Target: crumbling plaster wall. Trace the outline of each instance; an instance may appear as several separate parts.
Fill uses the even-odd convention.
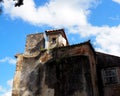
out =
[[[20,83],[22,74],[21,71],[22,73],[23,63],[23,55],[20,54],[17,58],[16,69],[16,70],[14,78],[13,86],[12,91],[12,96],[21,96],[19,95],[20,93],[20,87],[21,81]]]
[[[67,46],[68,47],[57,48],[53,49],[53,58],[67,57],[70,56],[84,55],[89,57],[90,67],[91,71],[91,75],[92,79],[91,77],[92,81],[93,89],[93,93],[94,95],[92,96],[99,96],[98,91],[97,79],[96,68],[96,56],[94,52],[95,51],[91,49],[92,47],[89,41],[87,42],[82,44],[82,43],[77,45]]]
[[[28,55],[22,54],[17,56],[17,58],[20,58],[20,56],[23,56],[21,61],[17,61],[19,65],[15,67],[17,68],[16,69],[21,66],[21,70],[19,71],[20,75],[18,78],[17,72],[17,70],[15,74],[13,87],[12,96],[98,96],[98,92],[96,82],[96,74],[95,63],[96,65],[94,54],[91,50],[89,44],[90,43],[85,43],[87,44],[80,44],[73,46],[64,47],[51,49],[52,50],[45,50],[39,51],[39,54],[34,56],[34,55],[29,57]],[[50,79],[49,75],[51,74],[46,74],[47,70],[48,72],[50,68],[49,67],[46,71],[47,65],[48,63],[47,62],[54,59],[56,60],[60,60],[60,58],[70,57],[77,56],[81,56],[79,55],[83,55],[88,57],[89,59],[90,68],[89,72],[90,72],[91,87],[90,91],[91,90],[89,95],[85,95],[87,94],[87,89],[83,91],[82,92],[84,93],[79,92],[75,93],[72,95],[44,95],[47,94],[57,94],[56,91],[53,90],[48,88],[49,87],[47,83],[47,86],[45,81],[46,79],[47,78],[48,78],[49,81]],[[49,72],[56,72],[54,68]],[[83,81],[85,81],[84,83],[88,82],[86,81],[85,80],[85,75],[83,75],[84,79]],[[53,77],[53,81],[57,80],[56,79],[56,77]],[[64,73],[68,75],[68,78],[69,78],[70,74],[66,73]],[[74,64],[79,63],[76,61],[74,61]],[[55,63],[52,63],[54,66],[58,64]],[[48,93],[46,93],[46,92],[46,87],[48,90]],[[67,68],[67,62],[66,64],[66,68]],[[80,95],[75,95],[75,94],[79,94]],[[77,70],[75,69],[73,68],[73,70]],[[69,87],[73,87],[71,86],[73,85],[69,86]],[[15,87],[16,85],[17,84],[17,87]],[[70,63],[70,62],[68,63],[69,65]],[[68,71],[69,69],[69,68],[67,69]],[[20,83],[17,83],[18,81]],[[50,90],[51,93],[49,93]],[[62,84],[64,85],[63,82]],[[53,87],[56,88],[58,87]],[[67,76],[65,77],[67,78]],[[68,84],[67,87],[68,88]],[[86,84],[85,86],[87,86]],[[15,79],[16,78],[18,79]]]
[[[46,70],[45,83],[47,87],[46,86],[45,93],[48,92],[46,93],[50,95],[47,95],[44,96],[48,96],[51,95],[49,96],[92,96],[91,92],[92,88],[91,85],[91,81],[88,84],[87,79],[91,80],[91,79],[89,76],[90,75],[90,71],[89,60],[87,56],[72,56],[74,57],[69,57],[63,58],[56,60],[56,59],[51,62],[51,61],[46,63],[47,67],[46,65]],[[51,91],[51,92],[46,91],[48,90]],[[50,94],[48,93],[52,93]]]
[[[40,50],[44,48],[45,48],[45,42],[44,33],[39,33],[35,34],[31,34],[27,36],[26,42],[25,53],[23,54],[29,55],[33,55],[39,53]]]
[[[39,62],[39,58],[24,58],[22,64],[22,68],[19,80],[19,83],[17,83],[16,79],[14,79],[14,83],[15,85],[18,84],[17,89],[17,90],[13,88],[14,89],[13,92],[12,96],[93,96],[92,93],[92,89],[90,71],[89,60],[87,56],[75,56],[73,57],[66,57],[66,58],[47,60],[49,61],[44,64],[42,64]],[[89,79],[89,83],[88,81]]]

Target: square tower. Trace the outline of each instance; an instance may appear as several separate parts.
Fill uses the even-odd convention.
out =
[[[52,48],[64,46],[68,46],[69,44],[68,40],[67,39],[66,35],[64,31],[64,29],[59,29],[57,30],[49,30],[45,31],[47,38],[47,48],[49,49],[50,48],[51,49]]]

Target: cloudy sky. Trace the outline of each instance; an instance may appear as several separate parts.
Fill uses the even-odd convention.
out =
[[[1,75],[0,84],[0,96],[11,96],[11,87],[14,74],[15,70],[15,64],[16,60],[13,56],[17,53],[22,53],[24,52],[26,36],[28,34],[34,33],[43,32],[46,30],[49,30],[63,28],[65,29],[70,44],[74,44],[82,42],[89,40],[91,40],[91,42],[96,51],[104,52],[108,54],[117,55],[115,56],[120,56],[120,0],[24,0],[24,5],[20,7],[14,7],[14,2],[11,0],[4,0],[3,9],[3,13],[0,17],[0,39],[1,43],[0,50],[0,77]]]

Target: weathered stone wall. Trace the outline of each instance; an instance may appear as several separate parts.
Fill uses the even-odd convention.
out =
[[[31,34],[27,36],[26,43],[25,54],[28,55],[32,55],[38,52],[42,49],[45,48],[45,43],[44,34],[42,33],[38,33],[36,34]]]
[[[54,60],[46,63],[45,72],[46,73],[45,76],[45,85],[47,86],[44,90],[46,94],[48,94],[50,95],[42,95],[45,96],[92,96],[92,89],[90,72],[89,60],[87,56],[74,56],[76,57],[72,57],[62,58],[58,60]],[[52,91],[49,93],[50,89]],[[90,82],[86,81],[89,80]]]
[[[20,92],[20,86],[21,82],[20,82],[22,74],[21,71],[22,73],[23,63],[23,55],[19,54],[21,55],[17,56],[17,59],[16,70],[14,78],[13,86],[12,91],[12,96],[19,96]]]
[[[117,75],[118,83],[114,84],[110,84],[104,85],[102,81],[102,83],[103,95],[100,96],[120,96],[120,68],[119,67],[115,67],[117,68]],[[102,74],[101,73],[101,75],[102,75]]]
[[[49,50],[43,50],[39,51],[37,55],[30,55],[22,54],[23,58],[21,65],[22,67],[20,71],[21,74],[19,80],[19,85],[17,88],[13,90],[13,94],[12,96],[98,96],[98,92],[96,82],[96,71],[95,67],[96,63],[95,60],[94,53],[90,48],[89,42],[84,44],[76,45],[58,48],[56,48]],[[18,82],[15,78],[14,80],[14,87],[16,84],[16,82]],[[17,91],[18,95],[14,95],[14,93]],[[66,59],[60,59],[62,58],[68,58]],[[19,58],[19,55],[16,57]],[[15,77],[16,79],[16,75],[15,73]],[[19,91],[17,90],[16,89],[19,89]]]
[[[116,56],[106,54],[98,52],[97,52],[96,56],[97,54],[97,73],[98,83],[99,93],[100,95],[98,96],[120,96],[120,58]],[[117,73],[118,83],[114,84],[105,84],[107,85],[104,84],[102,70],[107,68],[117,68],[117,71],[118,75]]]
[[[25,52],[22,54],[17,54],[16,57],[17,59],[16,70],[13,83],[12,96],[120,96],[120,81],[118,84],[114,84],[109,86],[104,86],[102,82],[101,73],[102,68],[111,67],[117,67],[119,68],[118,73],[119,73],[120,73],[120,58],[118,57],[108,55],[99,53],[100,52],[95,52],[92,46],[89,41],[80,44],[72,45],[69,46],[67,41],[67,46],[63,47],[60,47],[56,46],[56,48],[51,49],[53,48],[44,49],[45,47],[45,42],[44,35],[43,33],[40,33],[36,34],[31,34],[27,36]],[[62,33],[63,37],[67,40],[66,36],[64,32]],[[118,74],[118,78],[120,79],[120,75]],[[49,31],[52,32],[54,31]],[[52,34],[51,37],[52,39]]]
[[[19,79],[19,84],[18,89],[20,90],[15,94],[14,92],[16,91],[13,91],[13,95],[11,96],[93,96],[92,93],[92,86],[90,72],[89,60],[87,56],[76,56],[72,57],[69,57],[57,59],[52,59],[47,62],[44,64],[42,64],[40,63],[38,58],[25,58],[23,59],[21,75]]]
[[[95,50],[92,50],[90,42],[86,42],[86,43],[75,45],[64,47],[60,48],[56,48],[52,50],[53,56],[53,58],[57,58],[55,59],[62,57],[75,56],[80,55],[84,55],[89,57],[90,64],[91,76],[93,88],[93,93],[94,95],[92,96],[98,96],[99,95],[98,92],[97,78],[96,71],[96,57],[94,51]]]

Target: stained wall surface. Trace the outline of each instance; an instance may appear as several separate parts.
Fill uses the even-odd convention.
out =
[[[97,64],[96,68],[97,66],[97,70],[98,84],[99,92],[100,96],[120,96],[120,58],[116,56],[106,54],[98,52],[96,53],[97,57]],[[104,70],[109,69],[114,69],[112,68],[116,69],[116,73],[118,74],[116,74],[118,81],[118,83],[112,84],[113,83],[109,84],[104,84],[104,80],[103,79],[104,75],[102,73],[103,68]]]
[[[25,53],[23,54],[30,55],[34,54],[38,52],[40,52],[38,51],[44,48],[45,48],[45,41],[44,34],[42,33],[38,33],[36,34],[31,34],[27,36],[26,42]]]
[[[95,64],[94,54],[92,50],[90,48],[89,42],[85,43],[66,47],[56,48],[49,50],[44,50],[37,52],[40,54],[36,55],[29,56],[25,54],[20,54],[16,56],[18,60],[17,63],[18,64],[16,67],[17,69],[20,68],[20,70],[16,70],[15,74],[14,81],[12,96],[57,96],[98,96],[97,93],[96,77]],[[17,79],[15,79],[15,78],[19,78]],[[17,87],[14,86],[18,85],[17,86]]]
[[[19,88],[20,90],[16,93],[13,92],[13,95],[11,96],[93,96],[92,89],[92,83],[91,79],[90,72],[89,58],[86,56],[75,56],[71,57],[68,57],[57,60],[54,59],[47,62],[43,65],[37,62],[40,60],[36,58],[29,59],[31,58],[24,58],[21,75]]]

